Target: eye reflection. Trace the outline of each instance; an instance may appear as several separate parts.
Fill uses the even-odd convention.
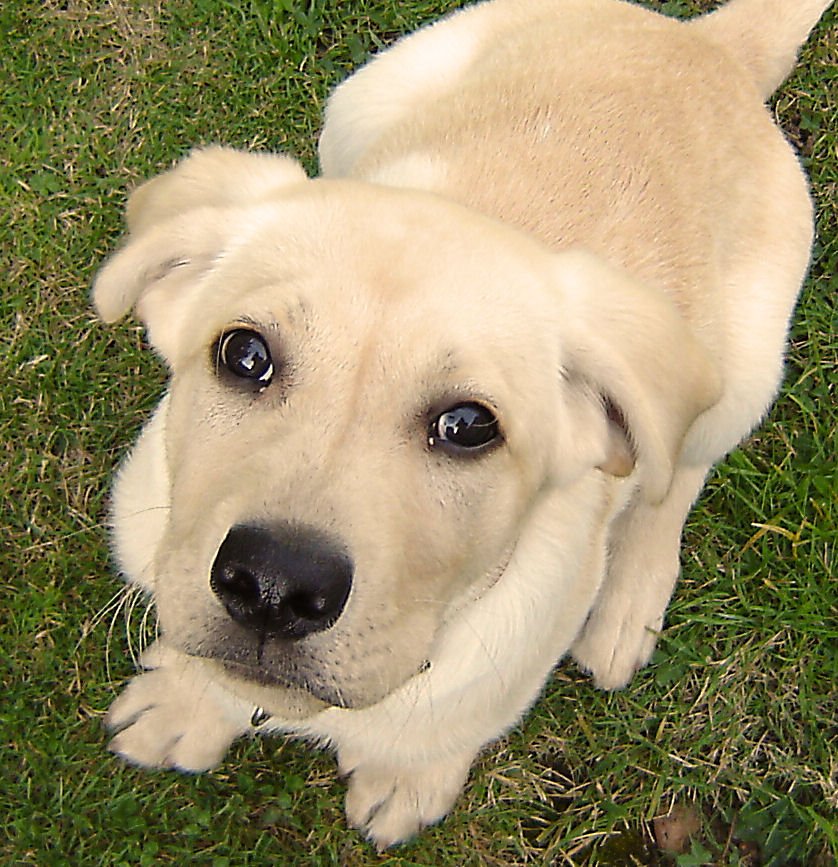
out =
[[[474,451],[486,446],[495,441],[499,435],[499,425],[496,417],[492,411],[484,405],[474,402],[466,402],[449,408],[434,419],[431,423],[429,431],[429,442],[431,446],[441,445],[450,447],[457,451]]]

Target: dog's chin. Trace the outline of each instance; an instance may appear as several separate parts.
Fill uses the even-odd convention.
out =
[[[338,687],[324,682],[318,682],[304,676],[296,676],[292,673],[279,672],[257,665],[222,659],[215,659],[228,675],[255,687],[293,693],[297,699],[302,692],[307,697],[317,711],[329,707],[353,709],[365,706],[367,703],[355,701],[343,695]]]
[[[216,681],[244,701],[252,703],[256,712],[281,720],[291,721],[304,719],[331,707],[340,706],[327,691],[311,689],[293,682],[290,678],[283,678],[258,666],[225,659],[203,652],[187,651],[188,655],[212,665]]]
[[[431,666],[427,659],[417,655],[385,670],[371,662],[365,666],[358,658],[337,659],[334,648],[322,649],[304,640],[292,641],[269,636],[255,637],[228,621],[220,621],[196,633],[179,635],[173,642],[186,655],[212,663],[220,678],[241,697],[264,708],[291,705],[295,719],[310,715],[330,707],[349,710],[361,710],[381,702]]]
[[[263,708],[271,708],[274,716],[300,719],[331,707],[352,710],[364,709],[378,703],[400,686],[378,684],[374,687],[356,682],[351,684],[338,682],[327,673],[309,665],[289,661],[288,665],[277,665],[275,661],[260,660],[255,654],[237,658],[231,653],[203,647],[183,647],[182,650],[190,656],[213,663],[220,679],[239,696]],[[404,679],[403,683],[429,667],[427,661]]]

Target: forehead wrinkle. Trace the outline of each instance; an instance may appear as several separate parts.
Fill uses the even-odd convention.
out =
[[[299,273],[295,270],[279,267],[272,267],[264,273],[258,272],[250,274],[244,281],[234,278],[232,285],[235,287],[235,302],[243,311],[242,316],[257,322],[266,322],[272,319],[281,325],[292,324],[304,318],[309,313],[309,305],[304,298],[302,291],[304,284]]]

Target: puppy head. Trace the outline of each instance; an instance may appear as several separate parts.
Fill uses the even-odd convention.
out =
[[[525,236],[433,196],[343,181],[309,181],[283,158],[203,151],[137,193],[129,206],[129,240],[98,276],[93,294],[103,318],[114,319],[135,303],[153,342],[172,370],[168,402],[156,445],[169,471],[169,516],[154,556],[154,591],[163,633],[183,651],[217,660],[243,682],[301,687],[325,702],[353,708],[374,703],[411,677],[431,656],[439,628],[461,600],[500,579],[531,509],[545,493],[630,474],[650,499],[664,496],[682,438],[693,419],[717,397],[711,367],[670,302],[583,253],[553,254]],[[556,526],[556,533],[584,538],[587,528]],[[225,180],[213,185],[221,165]]]

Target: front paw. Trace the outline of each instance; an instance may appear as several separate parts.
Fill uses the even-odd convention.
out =
[[[572,656],[581,668],[592,675],[597,687],[608,690],[619,689],[627,685],[637,670],[646,665],[653,653],[663,620],[663,613],[643,612],[646,616],[628,606],[626,610],[614,604],[595,609],[571,649]]]
[[[346,802],[346,814],[350,825],[363,831],[379,850],[407,840],[424,827],[439,821],[450,811],[466,780],[472,758],[433,762],[414,768],[400,768],[388,764],[364,763],[352,770]]]
[[[218,764],[234,739],[248,730],[247,709],[212,682],[198,660],[182,660],[170,654],[167,662],[134,678],[112,705],[105,720],[106,726],[117,733],[110,742],[109,749],[131,763],[142,766],[175,768],[189,772],[205,771]],[[157,648],[142,659],[145,665],[161,662],[163,654]]]

